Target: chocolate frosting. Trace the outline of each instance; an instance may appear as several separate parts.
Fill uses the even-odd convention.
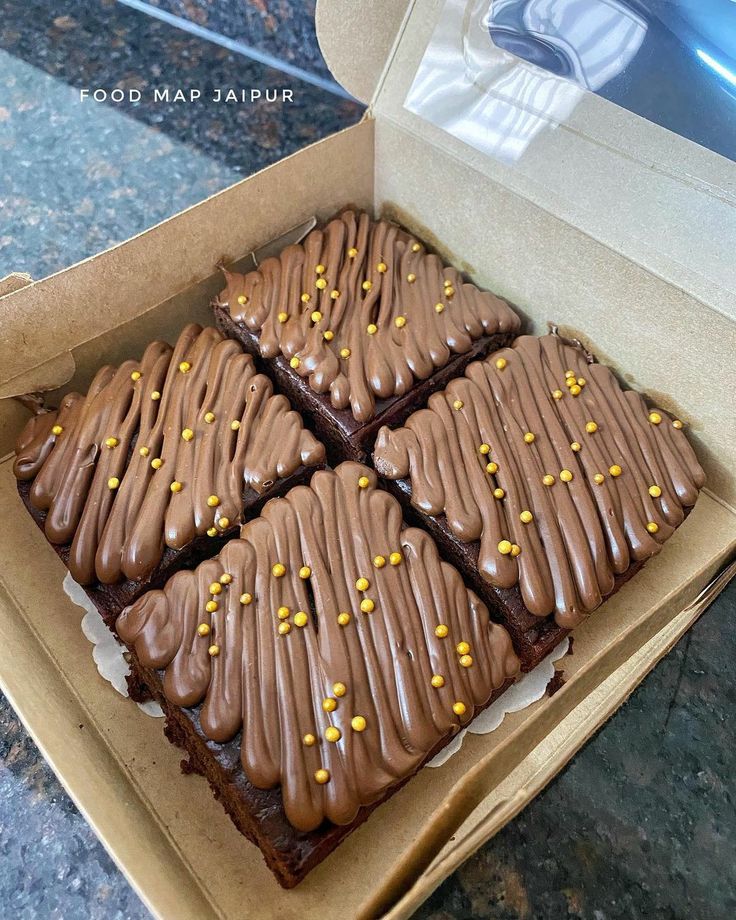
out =
[[[150,591],[119,616],[116,630],[147,668],[164,669],[163,691],[172,703],[189,708],[205,701],[200,713],[201,728],[212,741],[225,742],[241,731],[242,764],[248,778],[258,788],[282,787],[285,815],[298,830],[312,830],[326,818],[337,824],[351,824],[360,806],[378,801],[389,788],[413,773],[439,743],[469,722],[494,691],[518,673],[519,663],[505,629],[489,621],[487,607],[464,586],[456,569],[441,561],[432,539],[420,529],[404,529],[399,502],[376,486],[375,472],[348,461],[333,471],[316,472],[309,487],[297,486],[285,498],[269,501],[260,517],[242,527],[240,538],[228,543],[218,557],[172,577],[163,590]]]
[[[465,282],[455,268],[447,267],[410,234],[386,220],[374,221],[366,214],[346,211],[323,228],[312,231],[301,244],[289,246],[277,257],[265,259],[258,270],[244,275],[225,272],[227,284],[217,303],[228,308],[232,318],[259,336],[260,353],[268,359],[283,354],[316,393],[328,394],[335,409],[350,409],[356,420],[366,422],[375,415],[376,401],[406,394],[417,379],[424,380],[449,361],[453,353],[466,353],[481,336],[518,330],[521,321],[504,301]]]
[[[244,491],[249,488],[260,493],[302,466],[322,463],[325,447],[306,429],[283,395],[274,395],[269,379],[256,373],[253,361],[236,342],[225,339],[216,329],[188,325],[173,348],[161,341],[149,344],[140,362],[128,360],[116,368],[107,366],[98,371],[85,397],[75,392],[64,397],[59,409],[32,417],[17,441],[14,474],[21,480],[34,479],[29,498],[36,508],[47,511],[44,533],[53,544],[72,544],[68,568],[80,584],[144,578],[160,563],[165,547],[181,549],[199,535],[222,532],[242,516]]]
[[[567,629],[576,625],[613,590],[614,575],[625,572],[633,562],[654,556],[684,518],[684,508],[694,505],[705,476],[678,420],[673,420],[661,409],[650,410],[641,394],[621,388],[610,369],[587,361],[585,353],[555,335],[517,338],[513,346],[472,364],[443,391],[436,394],[398,430],[380,429],[373,458],[378,472],[391,479],[410,477],[412,505],[430,516],[444,515],[451,534],[464,543],[479,541],[479,571],[485,580],[501,589],[518,585],[527,610],[540,617],[554,613],[557,624]]]

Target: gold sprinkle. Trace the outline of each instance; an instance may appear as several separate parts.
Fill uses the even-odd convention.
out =
[[[367,578],[363,577],[359,577],[356,582],[355,586],[358,591],[365,591],[369,589],[370,584]]]
[[[362,289],[367,292],[371,290],[372,286],[372,282],[369,280],[367,280],[362,283]]]
[[[370,479],[366,476],[361,476],[358,480],[358,486],[362,489],[368,488],[370,484]]]
[[[170,491],[173,493],[177,493],[182,491],[183,486],[181,482],[175,480],[170,483]]]
[[[609,472],[612,477],[617,477],[621,475],[623,471],[620,465],[615,464],[609,467]]]
[[[308,622],[308,617],[305,611],[300,611],[295,614],[294,619],[294,623],[297,627],[302,628],[306,626]]]
[[[387,270],[387,266],[385,262],[379,262],[376,267],[378,272],[381,273],[385,273]]]
[[[445,679],[442,675],[434,674],[431,679],[431,683],[432,687],[438,689],[443,687],[445,683]]]
[[[57,424],[52,427],[51,432],[56,436],[60,435],[63,431],[63,427]]]
[[[421,246],[418,242],[414,242],[416,243],[413,243],[411,248],[414,253],[421,251]]]
[[[372,323],[368,325],[366,330],[369,335],[374,335],[378,330],[378,328],[376,324]]]
[[[397,316],[394,321],[396,328],[403,328],[406,324],[407,321],[405,316]]]
[[[575,452],[579,452],[582,448],[580,443],[576,441],[575,441],[570,444],[571,450]]]
[[[574,377],[567,377],[565,381],[565,384],[569,389],[576,385],[576,381],[575,381]]]
[[[316,738],[313,733],[308,733],[303,736],[303,742],[305,746],[313,746],[316,742]]]
[[[285,606],[280,606],[277,611],[277,617],[281,620],[285,620],[289,618],[290,612],[289,608]]]
[[[496,360],[495,365],[498,370],[504,370],[507,365],[507,359],[501,357]]]
[[[337,700],[331,697],[323,699],[322,705],[322,709],[327,712],[331,712],[336,710],[337,706]]]
[[[208,528],[206,532],[209,537],[213,537],[217,536],[218,532],[216,527],[212,527]]]
[[[312,312],[310,317],[312,322],[316,324],[316,323],[320,322],[322,318],[322,314],[318,309]]]
[[[375,609],[375,604],[373,600],[366,598],[361,601],[360,608],[363,613],[372,613]]]
[[[408,283],[414,283],[416,280],[416,276],[414,273],[410,273],[407,275],[407,279]]]
[[[585,428],[586,432],[590,434],[595,433],[598,429],[598,424],[594,421],[590,421],[586,423]]]
[[[470,645],[466,641],[462,641],[456,645],[456,652],[460,655],[464,655],[470,652]]]
[[[212,582],[209,586],[209,594],[219,595],[222,591],[222,585],[218,582]]]
[[[325,273],[326,269],[326,267],[322,264],[318,264],[315,268],[315,272],[317,275],[321,275]]]
[[[479,452],[483,455],[487,455],[490,451],[490,445],[483,443],[478,448]]]
[[[564,469],[560,472],[560,479],[564,482],[571,482],[573,478],[573,474],[570,470]]]
[[[189,372],[191,369],[191,363],[186,361],[182,361],[179,365],[179,371],[184,374]]]
[[[188,442],[192,441],[195,437],[193,430],[188,428],[184,428],[181,434],[182,439]]]
[[[220,653],[220,648],[217,644],[212,644],[208,649],[208,653],[210,657],[217,657]]]
[[[525,510],[520,513],[520,519],[522,523],[527,524],[532,522],[533,516],[532,512],[528,510]]]
[[[435,311],[439,314],[443,312],[445,308],[445,307],[444,303],[439,302],[435,304]]]
[[[209,624],[203,623],[198,625],[197,630],[198,636],[205,637],[209,635],[211,630]]]
[[[337,617],[337,621],[340,626],[345,626],[349,624],[351,617],[349,613],[345,612],[341,612]]]
[[[360,716],[354,716],[351,721],[351,726],[353,730],[357,732],[361,732],[365,730],[367,725],[365,717]]]
[[[139,448],[139,454],[143,457],[147,457],[150,453],[150,449],[145,446],[143,446]]]
[[[554,485],[555,481],[555,477],[550,474],[547,474],[543,477],[542,481],[544,485],[549,487]]]
[[[337,727],[333,726],[329,726],[325,731],[324,735],[326,740],[331,743],[335,743],[340,740],[341,736],[341,732]]]
[[[390,564],[394,566],[399,565],[402,561],[403,557],[401,553],[397,551],[390,553],[389,560]]]
[[[594,482],[599,485],[603,483],[605,479],[604,475],[600,473],[596,473],[593,477]]]
[[[226,585],[230,584],[233,580],[233,576],[229,573],[224,573],[220,576],[219,580],[221,584]]]
[[[315,285],[319,290],[323,290],[326,289],[327,285],[327,281],[323,278],[318,278],[316,282],[315,281]]]
[[[494,489],[493,494],[494,498],[498,500],[504,499],[505,493],[503,489],[499,487],[499,488]]]
[[[662,492],[661,488],[656,485],[651,485],[648,490],[649,495],[655,498],[661,497]]]
[[[466,707],[464,703],[460,701],[454,703],[452,708],[455,715],[461,716],[465,714],[466,710]]]
[[[658,532],[659,528],[658,523],[649,521],[646,526],[647,531],[651,534],[654,534]]]
[[[153,391],[151,394],[151,400],[156,401],[160,400],[161,396],[161,395],[160,391]]]
[[[142,375],[140,371],[133,371],[131,374],[131,380],[136,381],[140,379]]]
[[[287,622],[280,622],[278,628],[278,633],[283,636],[289,634],[291,630],[291,625]]]
[[[498,551],[503,555],[508,555],[511,553],[512,543],[508,540],[503,540],[498,543]]]
[[[240,595],[239,602],[243,605],[248,605],[252,603],[253,598],[251,593],[246,592]]]
[[[105,446],[111,449],[117,446],[120,443],[116,437],[108,437],[105,441]]]
[[[330,779],[330,774],[328,770],[323,768],[319,768],[314,774],[314,778],[317,783],[321,785],[328,783]]]
[[[497,463],[490,461],[486,466],[486,471],[490,474],[495,474],[499,468]]]
[[[215,494],[208,496],[207,501],[207,505],[210,507],[215,507],[219,506],[220,502],[219,497]]]
[[[445,288],[452,286],[452,281],[446,278],[443,280],[443,284]]]
[[[336,697],[341,697],[345,695],[347,691],[347,688],[345,684],[341,682],[337,682],[333,684],[333,692]]]
[[[291,368],[296,369],[300,366],[300,359],[296,356],[295,356],[291,358],[289,363]]]
[[[513,557],[517,557],[521,552],[521,548],[520,546],[516,544],[512,544],[511,551],[510,555]]]
[[[526,432],[523,437],[524,442],[528,444],[529,444],[533,443],[535,439],[535,435],[531,432]]]
[[[310,567],[305,565],[300,568],[298,573],[300,578],[305,580],[311,577],[312,571]]]
[[[650,422],[655,425],[659,425],[662,421],[662,417],[659,413],[655,412],[651,412],[648,417]]]
[[[577,379],[577,383],[580,387],[584,387],[586,385],[586,381],[583,377],[578,377]]]
[[[350,357],[351,353],[350,349],[346,347],[347,348],[342,348],[340,352],[340,356],[344,359],[346,359]]]
[[[674,428],[679,430],[683,428],[684,426],[683,422],[678,419],[672,420],[672,424]]]
[[[578,396],[579,395],[581,391],[581,387],[576,384],[574,384],[574,385],[570,387],[570,394],[574,397]]]
[[[466,654],[460,657],[459,663],[462,667],[467,668],[471,667],[473,663],[473,660],[471,656]]]
[[[334,332],[331,330],[326,330],[323,334],[323,336],[324,340],[328,341],[332,341],[334,337]]]
[[[212,424],[216,419],[215,413],[209,411],[205,413],[204,418],[205,423]]]
[[[336,289],[333,289],[330,293],[330,298],[333,300],[337,300],[340,296],[340,291]]]
[[[555,389],[557,390],[552,391],[552,395],[555,400],[559,400],[563,398],[563,393],[564,392],[559,389]]]
[[[236,431],[241,427],[241,423],[238,419],[231,421],[230,426],[231,430]]]
[[[462,400],[458,399],[456,399],[453,403],[453,408],[456,410],[460,410],[463,408],[464,404]]]
[[[237,301],[239,305],[244,305],[248,302],[248,298],[244,295],[243,296],[242,294],[237,297]]]
[[[114,490],[118,488],[120,484],[120,479],[116,477],[112,477],[108,479],[107,484],[109,489]]]
[[[443,638],[447,637],[449,630],[446,624],[440,624],[434,629],[435,635],[439,638]]]
[[[311,295],[306,292],[301,294],[301,302],[305,303],[309,303],[311,300]]]
[[[381,555],[376,555],[373,560],[373,564],[375,568],[383,568],[386,564],[386,558]]]
[[[350,258],[354,258],[357,256],[358,252],[357,248],[353,247],[349,248],[347,253]]]
[[[289,316],[287,312],[282,311],[277,314],[277,319],[280,324],[284,324],[288,321]]]
[[[286,567],[282,563],[278,562],[272,566],[272,575],[275,577],[283,577],[286,572]]]
[[[205,610],[209,613],[213,613],[217,611],[219,607],[218,603],[214,600],[209,600],[205,605]]]
[[[228,527],[230,523],[229,518],[223,516],[219,518],[218,522],[217,522],[219,527],[224,530]]]
[[[575,374],[574,371],[570,370],[566,370],[564,374],[564,375],[566,379],[575,378]]]

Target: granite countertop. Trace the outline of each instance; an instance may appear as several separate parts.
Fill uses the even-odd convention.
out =
[[[17,269],[41,277],[127,237],[298,148],[360,118],[361,107],[324,87],[329,78],[313,38],[313,2],[246,0],[150,0],[157,10],[218,33],[307,71],[308,83],[111,0],[4,0],[0,31],[0,276]],[[732,584],[608,723],[534,802],[440,887],[416,915],[423,919],[474,918],[510,920],[573,918],[730,918],[736,915],[736,810],[734,806],[736,751],[730,722],[736,707],[736,584]],[[19,723],[9,703],[0,696],[0,900],[3,915],[22,918],[145,918],[148,913],[107,855]],[[145,88],[169,82],[209,88],[228,85],[294,89],[295,103],[262,102],[247,106],[145,102],[116,105],[79,102],[80,87]]]

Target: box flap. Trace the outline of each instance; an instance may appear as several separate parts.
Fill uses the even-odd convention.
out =
[[[387,120],[436,147],[606,245],[736,323],[736,264],[729,243],[736,238],[736,163],[624,109],[590,91],[610,78],[613,70],[635,54],[641,39],[641,25],[628,5],[608,1],[597,4],[609,18],[584,40],[589,43],[602,36],[612,61],[584,61],[589,70],[566,77],[556,76],[498,47],[490,37],[489,17],[508,7],[521,7],[545,21],[538,27],[549,29],[571,4],[570,0],[517,4],[487,0],[412,0],[395,44],[389,38],[396,28],[396,16],[385,15],[395,4],[382,2],[376,15],[367,18],[345,0],[319,0],[320,23],[331,24],[329,32],[320,31],[320,42],[336,77],[365,98],[370,85],[376,85],[371,108],[378,122]],[[360,87],[351,71],[364,67],[363,46],[369,50],[369,75]],[[387,66],[378,81],[375,55],[380,47],[388,50]],[[621,44],[614,54],[609,45],[615,39]]]

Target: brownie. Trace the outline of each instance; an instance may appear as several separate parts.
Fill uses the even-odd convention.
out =
[[[705,476],[683,430],[683,422],[650,405],[638,392],[621,388],[613,373],[576,344],[554,334],[542,337],[520,336],[512,346],[474,363],[397,429],[381,428],[373,457],[376,469],[405,507],[406,515],[430,532],[444,555],[459,571],[510,633],[524,670],[531,669],[571,630],[640,570],[680,525],[696,500]]]
[[[463,372],[469,362],[511,342],[521,326],[518,316],[503,300],[466,282],[456,269],[446,266],[409,232],[385,220],[373,221],[367,214],[345,211],[322,228],[311,231],[302,243],[289,246],[277,257],[265,259],[258,269],[244,275],[225,271],[227,285],[213,304],[216,325],[227,335],[236,338],[312,423],[334,458],[364,460],[382,423],[399,424],[438,389]]]
[[[348,461],[334,471],[316,471],[310,482],[269,503],[215,558],[173,576],[161,590],[149,592],[120,614],[116,629],[131,651],[133,695],[150,692],[165,710],[167,736],[189,754],[185,769],[203,773],[239,830],[258,845],[281,885],[292,887],[514,681],[520,666],[507,632],[489,619],[488,611],[452,566],[440,559],[434,543],[424,531],[404,526],[398,501],[378,486],[374,470]]]
[[[75,578],[84,588],[110,626],[123,607],[148,588],[162,584],[171,573],[217,553],[226,540],[237,534],[237,523],[258,512],[267,500],[308,479],[314,469],[324,466],[325,448],[306,428],[284,395],[274,395],[271,380],[256,371],[252,357],[213,327],[186,326],[173,348],[162,341],[149,344],[141,360],[99,369],[86,395],[66,394],[59,408],[47,411],[40,407],[18,438],[14,468],[22,501]]]

